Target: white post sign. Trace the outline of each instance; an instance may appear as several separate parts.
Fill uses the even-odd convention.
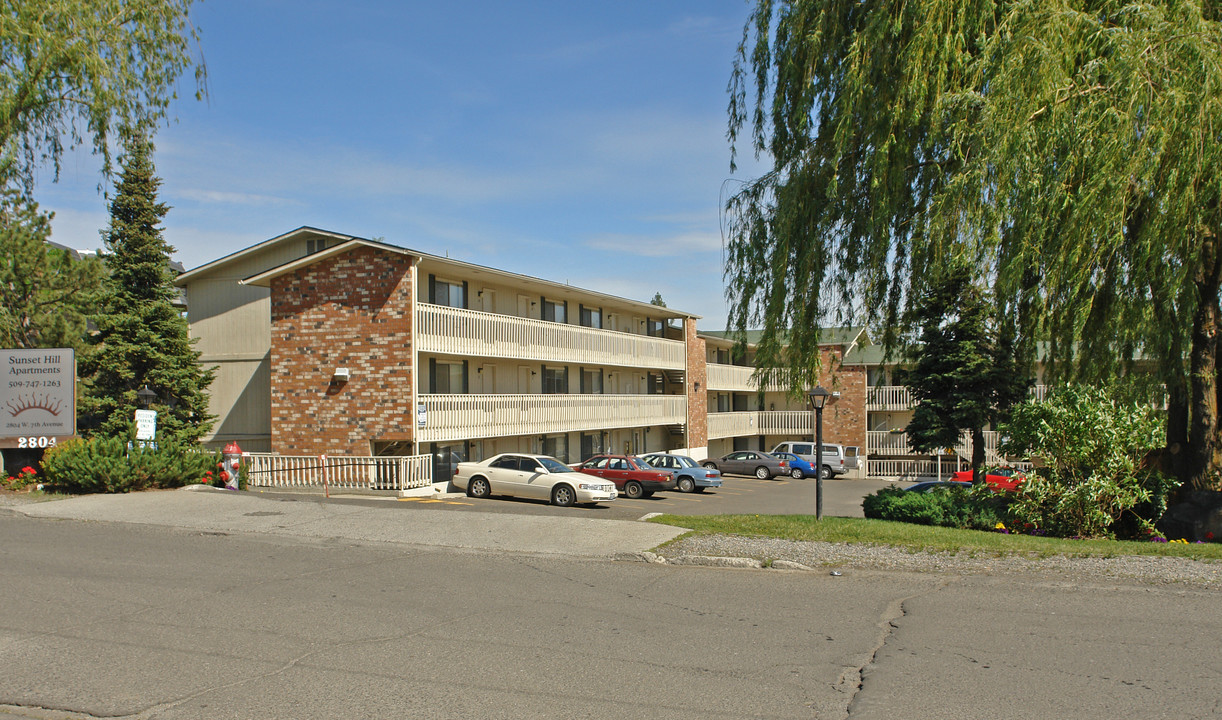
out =
[[[150,441],[155,440],[156,432],[156,421],[157,411],[137,409],[135,411],[136,433],[136,439],[140,441]]]
[[[75,355],[73,349],[0,349],[0,366],[3,376],[0,386],[0,448],[48,448],[76,434],[75,384],[76,376]]]

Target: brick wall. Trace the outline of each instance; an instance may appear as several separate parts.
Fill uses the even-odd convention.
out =
[[[687,445],[689,449],[698,448],[708,448],[708,403],[706,341],[696,336],[696,319],[689,318],[684,321],[687,352],[686,367],[686,385],[688,409]]]
[[[864,366],[846,366],[841,364],[844,349],[840,347],[822,347],[821,351],[822,359],[820,385],[832,392],[840,392],[840,397],[826,405],[823,415],[825,441],[846,445],[854,445],[864,449],[866,445],[867,418],[866,413],[866,371]]]
[[[371,440],[412,440],[415,416],[411,403],[413,385],[411,307],[411,257],[370,247],[359,247],[341,255],[324,259],[272,280],[271,297],[272,332],[271,345],[271,450],[283,454],[371,454]],[[347,382],[332,382],[333,371],[340,367],[347,367],[352,375]]]

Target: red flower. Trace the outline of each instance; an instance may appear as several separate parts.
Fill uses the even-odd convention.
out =
[[[1210,531],[1211,532],[1207,532],[1205,536],[1206,540],[1208,540],[1212,541],[1214,538],[1214,534]]]
[[[33,467],[27,466],[22,469],[21,473],[24,475],[28,474],[29,475],[36,475],[36,471]]]

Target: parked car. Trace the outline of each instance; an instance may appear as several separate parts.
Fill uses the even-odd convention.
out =
[[[609,480],[628,498],[634,499],[651,496],[658,491],[676,489],[676,482],[671,472],[655,468],[636,457],[621,455],[596,455],[572,467],[577,471]]]
[[[639,457],[653,467],[669,471],[674,475],[677,489],[681,492],[702,492],[708,487],[722,487],[722,479],[720,470],[702,467],[692,458],[680,455],[661,453],[652,453]]]
[[[704,467],[718,470],[723,474],[734,474],[753,475],[760,479],[767,479],[781,475],[788,475],[790,470],[786,461],[768,453],[757,451],[736,451],[719,458],[706,460],[701,463]]]
[[[822,448],[823,458],[821,464],[823,468],[823,478],[827,479],[843,474],[847,471],[844,446],[834,443],[824,442]],[[780,443],[773,448],[772,453],[786,452],[795,454],[810,462],[815,463],[816,442],[789,441]],[[856,456],[854,456],[854,464],[856,464]]]
[[[810,461],[806,460],[795,454],[786,452],[774,452],[772,454],[787,461],[790,469],[789,473],[792,478],[797,479],[815,476],[816,470],[814,466]]]
[[[554,505],[567,507],[577,504],[591,504],[615,500],[618,494],[615,485],[575,471],[556,458],[540,455],[507,453],[497,455],[480,462],[462,462],[457,465],[452,483],[473,498],[487,498],[497,495],[548,500]]]
[[[926,493],[935,491],[945,488],[970,488],[973,483],[954,480],[949,481],[923,481],[904,488],[905,491],[912,492]]]
[[[1025,474],[1021,471],[1014,468],[1004,467],[994,467],[986,470],[985,481],[988,485],[996,490],[1007,491],[1015,491],[1025,479]],[[973,481],[973,474],[970,469],[953,473],[952,480],[970,483]]]

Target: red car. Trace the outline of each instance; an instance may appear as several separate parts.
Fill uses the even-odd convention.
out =
[[[620,455],[595,455],[583,462],[572,467],[577,471],[610,480],[626,498],[634,499],[651,496],[654,492],[662,490],[672,490],[676,488],[676,480],[671,472],[654,468],[638,458]]]
[[[1011,468],[991,468],[986,471],[985,482],[993,489],[999,491],[1014,491],[1025,480],[1025,476],[1021,471]],[[954,472],[952,477],[953,481],[968,482],[973,482],[972,470]]]

